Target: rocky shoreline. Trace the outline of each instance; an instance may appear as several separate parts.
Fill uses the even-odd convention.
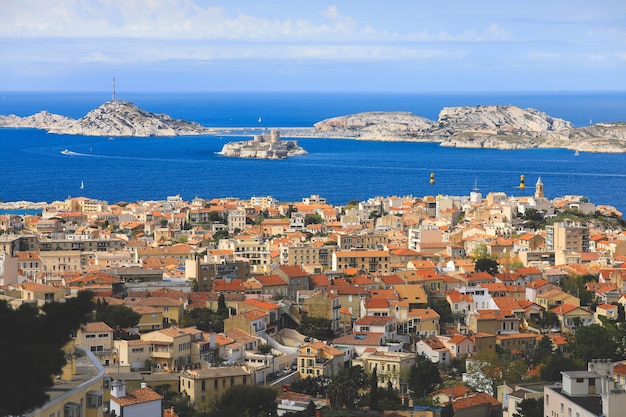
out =
[[[626,153],[626,122],[600,123],[576,129],[569,121],[553,117],[534,109],[524,109],[514,106],[444,107],[435,121],[407,112],[366,112],[330,118],[316,123],[311,127],[281,129],[283,137],[302,138],[340,138],[376,141],[433,142],[445,147],[474,148],[490,148],[507,150],[537,148],[562,148],[583,152]],[[206,128],[197,123],[172,118],[167,115],[147,112],[127,101],[110,101],[93,110],[78,120],[44,111],[31,116],[19,117],[14,115],[0,116],[0,127],[43,129],[50,133],[96,136],[135,136],[139,137],[193,135],[255,135],[264,133],[257,128]],[[221,153],[228,156],[277,159],[307,153],[296,144],[281,143],[287,147],[257,143],[252,142],[233,142],[224,148]]]

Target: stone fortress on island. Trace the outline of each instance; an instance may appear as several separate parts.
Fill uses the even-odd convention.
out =
[[[247,141],[231,142],[225,144],[219,154],[230,157],[269,159],[283,159],[291,156],[302,155],[307,153],[303,148],[299,147],[297,141],[291,140],[281,141],[280,136],[280,131],[277,129],[272,129],[269,134],[260,134],[254,135],[252,140]]]

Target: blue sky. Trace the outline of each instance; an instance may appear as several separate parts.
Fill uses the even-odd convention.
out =
[[[0,2],[0,90],[102,91],[110,89],[112,76],[116,77],[118,88],[125,91],[351,91],[374,92],[493,91],[626,91],[626,0],[598,0],[452,1],[408,0],[404,1],[244,0],[5,0]]]

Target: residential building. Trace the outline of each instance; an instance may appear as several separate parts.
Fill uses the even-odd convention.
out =
[[[8,285],[6,289],[6,295],[26,302],[35,302],[40,305],[51,302],[57,302],[62,300],[66,297],[67,291],[63,288],[59,288],[48,285],[40,284],[32,282],[24,282],[26,283]]]
[[[126,392],[126,382],[122,380],[111,381],[110,402],[109,411],[115,415],[126,417],[162,417],[163,401],[163,397],[145,384],[142,384],[141,388]]]
[[[284,280],[278,275],[258,275],[248,279],[245,283],[252,282],[256,282],[261,288],[261,293],[270,295],[277,298],[288,298],[289,294],[289,283]]]
[[[441,340],[436,337],[433,337],[425,339],[419,340],[416,344],[416,349],[417,353],[425,356],[429,358],[431,362],[443,365],[450,363],[451,359],[451,354],[449,349],[443,344]]]
[[[81,325],[77,331],[75,345],[81,347],[92,352],[98,359],[102,365],[107,366],[115,362],[113,340],[113,329],[103,322],[91,322]]]
[[[289,288],[288,292],[290,300],[294,301],[299,291],[304,290],[310,290],[310,275],[304,269],[299,266],[282,265],[272,271],[273,274],[277,275],[287,283]]]
[[[230,317],[224,320],[224,330],[227,331],[235,329],[240,329],[250,335],[257,335],[266,331],[269,323],[269,314],[259,310],[251,310]]]
[[[545,240],[546,249],[549,251],[558,251],[582,253],[583,252],[589,252],[589,227],[570,222],[557,222],[552,225],[547,225],[545,228],[546,233]]]
[[[298,294],[300,308],[302,317],[320,318],[330,320],[332,329],[336,334],[339,330],[340,326],[340,307],[341,309],[340,299],[338,295],[332,292],[320,291],[315,292],[307,291],[300,291]]]
[[[366,372],[371,373],[375,367],[377,370],[378,383],[380,387],[386,387],[389,381],[396,390],[400,390],[400,382],[409,374],[411,367],[415,364],[416,358],[414,353],[398,352],[372,351],[374,352],[365,352],[360,359],[363,368]],[[356,360],[353,364],[357,364]]]
[[[599,359],[588,363],[588,371],[561,371],[562,381],[554,385],[544,387],[544,415],[549,416],[596,417],[594,416],[615,417],[622,416],[626,407],[626,390],[623,382],[614,370],[622,365],[615,364],[608,360]]]
[[[250,264],[250,272],[254,274],[262,274],[269,273],[271,269],[270,253],[271,253],[269,242],[265,242],[258,236],[249,236],[236,239],[224,239],[220,241],[219,248],[232,250],[236,259],[245,260]]]
[[[253,373],[248,368],[240,366],[230,366],[228,367],[215,367],[204,369],[194,369],[184,370],[180,375],[180,392],[189,397],[192,403],[199,404],[207,404],[211,401],[216,399],[226,392],[229,388],[240,385],[254,385],[255,382]]]
[[[281,265],[320,265],[326,269],[330,269],[332,266],[332,254],[336,251],[336,246],[329,246],[325,245],[321,246],[307,245],[289,246],[281,248]]]
[[[359,271],[363,271],[371,273],[388,274],[391,272],[390,265],[390,256],[389,252],[381,250],[363,250],[343,251],[339,250],[332,254],[332,270],[338,272],[344,272],[349,269],[353,268]]]
[[[554,313],[560,321],[561,331],[568,332],[574,332],[579,327],[594,324],[594,314],[589,310],[585,308],[569,304],[561,304],[549,311]]]
[[[150,332],[141,335],[141,340],[151,343],[150,351],[152,361],[159,365],[164,369],[173,370],[178,370],[185,369],[186,365],[191,364],[192,342],[197,341],[202,339],[202,331],[192,328],[185,328],[171,327]]]
[[[470,331],[474,333],[486,333],[494,335],[516,333],[520,331],[520,320],[518,316],[510,310],[479,310],[470,316],[468,326]]]
[[[298,348],[297,364],[299,373],[301,378],[324,376],[332,377],[338,374],[343,367],[344,361],[344,353],[341,351],[322,342],[312,342],[304,345]]]
[[[386,234],[362,232],[354,234],[339,234],[337,242],[338,250],[342,251],[359,250],[382,250],[388,243],[388,238]]]

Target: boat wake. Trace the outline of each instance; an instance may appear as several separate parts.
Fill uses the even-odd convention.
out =
[[[88,156],[90,155],[67,150],[69,149],[65,149],[59,153],[70,156]]]

